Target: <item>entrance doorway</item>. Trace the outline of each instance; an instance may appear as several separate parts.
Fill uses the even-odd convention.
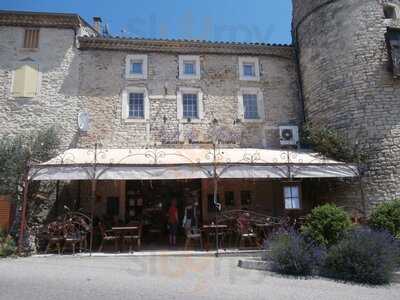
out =
[[[168,210],[173,199],[176,200],[178,212],[177,246],[183,246],[185,233],[183,227],[183,219],[188,212],[193,213],[189,208],[195,206],[197,207],[196,212],[196,217],[190,217],[198,222],[202,219],[201,204],[201,180],[158,180],[156,181],[126,181],[126,204],[125,217],[126,223],[133,222],[140,222],[142,225],[143,247],[149,249],[157,249],[168,246],[168,236],[167,219]]]

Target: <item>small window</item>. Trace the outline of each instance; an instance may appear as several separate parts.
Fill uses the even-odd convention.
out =
[[[264,103],[262,90],[258,88],[240,88],[238,95],[238,110],[239,118],[244,122],[263,122],[265,119]]]
[[[30,98],[34,97],[38,94],[39,86],[39,66],[35,64],[26,64],[19,67],[15,70],[13,75],[12,92],[13,97],[19,97]]]
[[[183,56],[179,56],[179,78],[182,79],[200,79],[200,58],[199,56],[195,56],[181,55]]]
[[[183,118],[190,119],[198,119],[198,103],[197,94],[183,94],[182,96],[183,102],[182,104],[183,108]]]
[[[255,76],[254,65],[253,63],[247,63],[243,64],[243,70],[244,76],[254,77]]]
[[[144,119],[144,94],[142,93],[130,93],[129,96],[129,118]]]
[[[250,191],[241,191],[241,205],[244,206],[251,205],[252,201],[252,192]]]
[[[259,117],[257,99],[257,95],[255,94],[243,94],[243,100],[244,114],[244,118],[247,119],[258,119]]]
[[[196,69],[195,65],[196,65],[195,61],[184,61],[184,74],[187,75],[195,75],[196,73]]]
[[[257,57],[239,57],[239,76],[240,80],[257,81],[261,80],[260,79],[260,75],[259,60]]]
[[[292,209],[300,209],[300,191],[299,186],[285,186],[284,189],[284,201],[285,209],[289,210]]]
[[[139,60],[135,60],[131,62],[131,68],[130,73],[133,74],[143,74],[143,61]]]
[[[233,206],[235,205],[234,196],[234,192],[232,191],[228,191],[226,192],[225,193],[225,205],[228,206]]]
[[[384,7],[384,15],[386,19],[397,19],[397,7],[393,4],[386,4]]]
[[[150,111],[150,104],[147,89],[144,87],[128,87],[122,91],[121,99],[122,111],[122,118],[125,123],[144,122],[149,121]]]
[[[125,75],[126,79],[147,79],[147,68],[148,64],[147,59],[147,55],[128,55],[126,58],[126,73]]]
[[[32,49],[37,49],[39,46],[39,29],[27,29],[25,30],[24,39],[23,48]]]

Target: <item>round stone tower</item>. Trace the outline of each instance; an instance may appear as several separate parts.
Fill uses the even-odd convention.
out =
[[[400,0],[293,0],[293,38],[299,64],[299,79],[305,111],[306,120],[316,124],[337,130],[346,137],[349,143],[357,143],[370,152],[367,164],[367,169],[363,182],[364,190],[363,194],[358,184],[349,185],[345,188],[339,184],[338,189],[332,194],[345,205],[359,200],[362,193],[365,207],[369,211],[374,204],[400,197],[400,78],[395,78],[391,55],[386,37],[389,28],[400,28]]]

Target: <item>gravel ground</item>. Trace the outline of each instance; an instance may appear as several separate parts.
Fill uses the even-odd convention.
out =
[[[399,299],[400,291],[400,285],[394,285],[382,287],[371,287],[341,283],[323,279],[297,279],[282,277],[259,271],[241,269],[237,267],[238,258],[186,257],[66,257],[55,257],[42,258],[36,257],[17,259],[0,259],[0,299],[66,299],[70,300],[87,299],[229,299],[357,299]]]

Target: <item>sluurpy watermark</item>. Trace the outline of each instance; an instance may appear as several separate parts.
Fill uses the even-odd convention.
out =
[[[175,18],[174,22],[168,23],[160,19],[156,13],[152,13],[147,16],[137,16],[133,17],[121,28],[116,28],[117,34],[126,37],[166,38],[173,36],[179,36],[185,39],[198,40],[225,41],[236,42],[244,41],[251,42],[269,42],[275,28],[273,24],[270,24],[265,27],[253,24],[223,24],[216,22],[216,20],[210,16],[199,17],[194,14],[192,10],[188,10],[181,15]]]

